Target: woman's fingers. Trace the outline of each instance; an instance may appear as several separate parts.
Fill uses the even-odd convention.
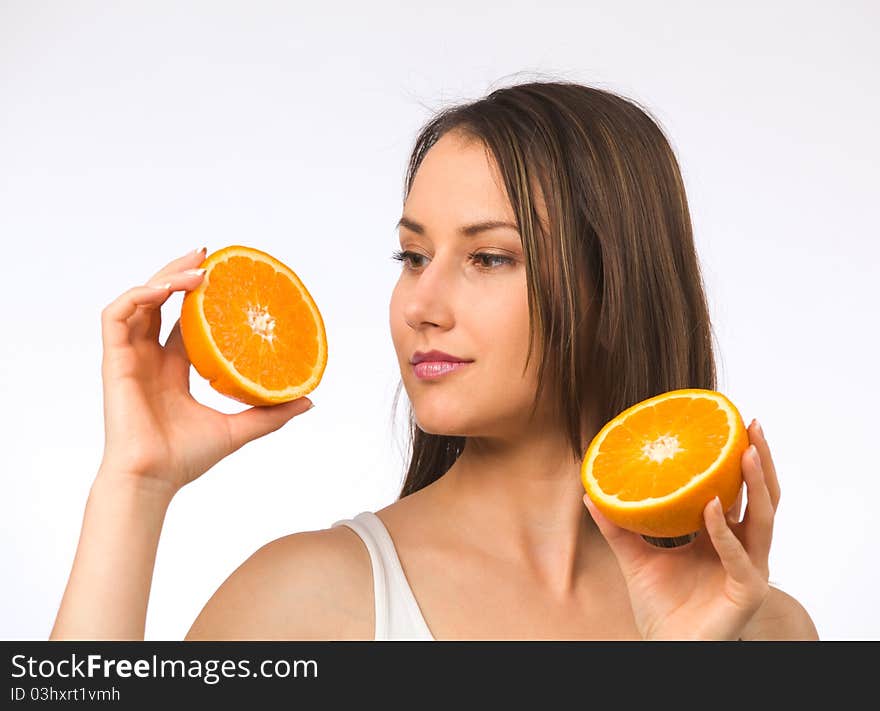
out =
[[[155,309],[143,314],[144,318],[136,321],[133,318],[132,331],[132,338],[143,338],[152,342],[158,341],[161,328],[161,309]],[[160,282],[165,279],[165,284],[170,284],[168,296],[176,291],[189,291],[196,288],[205,276],[194,272],[198,270],[188,270],[183,272],[174,273],[161,277],[156,281]]]
[[[169,293],[182,288],[192,288],[199,283],[200,279],[192,276],[180,276],[185,270],[196,267],[204,260],[205,247],[172,260],[157,272],[147,281],[147,285],[158,285],[171,284]],[[130,334],[132,339],[145,339],[157,341],[161,328],[161,308],[138,308],[129,321]]]
[[[750,446],[743,455],[742,472],[747,491],[748,502],[743,520],[743,538],[746,549],[754,562],[765,572],[768,568],[769,553],[772,536],[775,512],[758,451],[754,446]]]
[[[734,526],[740,522],[742,517],[742,508],[743,494],[745,487],[745,482],[740,487],[739,491],[731,507],[725,512],[725,516],[730,526]]]
[[[236,451],[249,442],[279,429],[291,419],[305,412],[313,406],[312,401],[306,397],[301,397],[292,401],[268,406],[254,406],[241,412],[225,416],[229,434],[230,452]]]
[[[129,289],[104,308],[101,313],[102,333],[102,341],[105,354],[115,348],[131,345],[131,325],[129,321],[139,309],[145,312],[159,308],[169,295],[169,288],[154,288],[147,286],[140,286]]]
[[[173,371],[175,376],[189,389],[190,377],[190,361],[184,345],[180,329],[180,319],[178,318],[171,330],[164,345],[165,354],[168,362],[168,367]]]
[[[719,500],[716,496],[704,509],[704,519],[707,531],[714,547],[727,574],[736,585],[736,590],[745,591],[759,587],[760,580],[758,572],[745,548],[729,526],[725,517]]]
[[[760,424],[757,420],[753,420],[749,430],[750,441],[757,447],[760,457],[766,483],[774,510],[777,509],[780,498],[780,487],[776,470],[769,447],[765,438]]]
[[[190,268],[194,265],[200,264],[204,259],[206,248],[202,248],[186,254],[171,261],[151,277],[148,283],[153,283],[162,279],[166,276]]]
[[[646,555],[652,548],[641,536],[618,526],[606,518],[596,507],[588,495],[584,493],[583,500],[591,516],[615,555],[625,577],[628,577],[640,567]]]

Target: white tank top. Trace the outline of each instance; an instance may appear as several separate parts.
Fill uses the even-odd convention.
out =
[[[336,521],[331,527],[346,525],[357,533],[365,543],[371,560],[375,603],[375,641],[409,640],[434,641],[433,636],[423,616],[403,570],[392,539],[381,519],[374,512],[364,511],[353,518]]]

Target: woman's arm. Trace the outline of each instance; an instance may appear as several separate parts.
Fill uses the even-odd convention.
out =
[[[258,406],[233,414],[222,413],[197,402],[189,392],[190,363],[177,318],[163,347],[158,341],[161,327],[161,307],[174,292],[195,290],[206,276],[190,269],[203,261],[204,248],[172,260],[144,285],[129,288],[101,311],[103,355],[101,366],[104,412],[104,451],[98,474],[90,490],[74,564],[49,639],[143,639],[148,601],[160,533],[169,504],[175,492],[251,441],[276,430],[312,405],[306,397],[270,406]]]
[[[210,639],[371,640],[374,634],[372,570],[368,553],[357,535],[342,527],[288,534],[261,547],[234,571],[207,602],[186,636],[187,640]],[[143,640],[149,595],[162,523],[174,493],[143,477],[108,476],[100,472],[90,490],[72,570],[49,640]]]
[[[160,534],[166,512],[173,495],[173,488],[158,480],[99,470],[88,497],[79,541],[70,575],[49,640],[69,640],[74,639],[143,640],[147,607]]]

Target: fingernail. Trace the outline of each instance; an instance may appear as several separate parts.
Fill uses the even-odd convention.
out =
[[[315,404],[316,403],[312,402],[311,403],[309,407],[306,411],[310,410],[310,409],[314,408]]]
[[[750,455],[756,464],[760,464],[760,457],[757,448],[753,444],[749,446],[750,451]]]
[[[167,289],[171,287],[171,283],[170,282],[163,285],[159,284],[149,284],[148,286],[151,288],[159,290],[163,290]]]
[[[755,419],[753,421],[756,427],[756,429],[758,433],[761,437],[764,437],[764,434],[763,429],[760,423]]]
[[[203,247],[193,250],[193,252],[191,254],[195,255],[206,251],[206,247],[203,246]]]
[[[206,272],[206,268],[198,268],[196,269],[189,269],[184,271],[185,274],[202,276]]]

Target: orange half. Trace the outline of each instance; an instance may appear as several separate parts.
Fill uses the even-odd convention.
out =
[[[327,340],[322,316],[314,300],[296,273],[278,259],[258,249],[233,244],[208,255],[200,266],[206,270],[202,283],[184,296],[180,320],[180,331],[189,359],[198,372],[217,391],[241,402],[253,405],[272,405],[302,397],[313,390],[320,382],[327,363]]]
[[[669,538],[691,534],[703,528],[703,509],[717,494],[725,511],[732,506],[742,485],[741,456],[749,444],[748,434],[738,410],[728,398],[716,391],[700,389],[680,389],[666,392],[633,405],[609,421],[593,439],[582,460],[581,477],[586,493],[607,518],[621,527],[650,537]]]

